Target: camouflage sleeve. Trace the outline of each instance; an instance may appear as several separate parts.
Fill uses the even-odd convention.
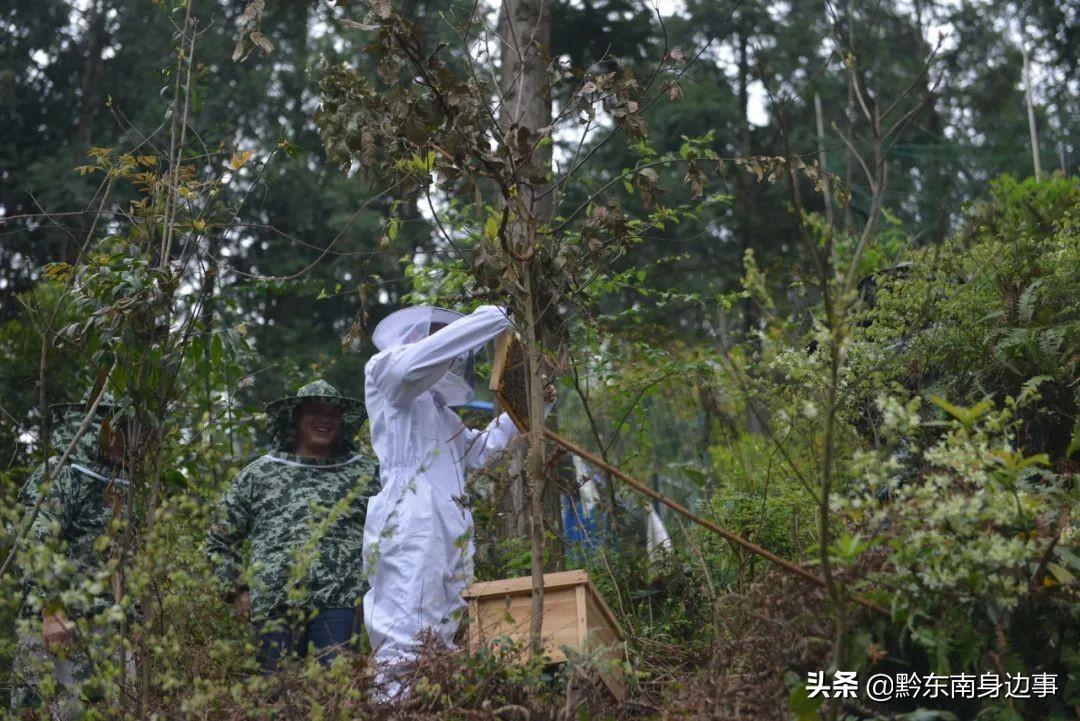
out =
[[[236,477],[218,504],[207,534],[206,549],[215,580],[228,600],[244,589],[239,582],[242,563],[239,547],[251,530],[253,518],[253,474],[248,466]]]
[[[70,469],[51,463],[51,475],[47,488],[44,482],[45,478],[44,465],[38,467],[27,480],[20,492],[18,499],[23,511],[23,523],[33,515],[33,520],[23,543],[23,552],[29,552],[27,544],[32,542],[38,547],[52,540],[58,540],[66,529],[72,510],[67,500],[71,479]],[[25,593],[45,598],[50,592],[34,579],[31,571],[20,563],[18,569]]]
[[[67,467],[58,467],[54,461],[50,466],[51,476],[47,489],[44,483],[45,476],[44,465],[40,466],[33,472],[20,492],[19,500],[28,518],[38,504],[39,498],[43,492],[46,496],[41,503],[30,530],[30,535],[38,541],[43,541],[54,533],[58,524],[60,534],[65,529],[72,510],[68,500],[71,481],[71,470]]]
[[[370,460],[365,460],[366,465],[364,471],[367,478],[367,482],[363,491],[360,495],[364,502],[365,506],[369,503],[371,498],[375,496],[381,488],[379,466],[378,462]]]

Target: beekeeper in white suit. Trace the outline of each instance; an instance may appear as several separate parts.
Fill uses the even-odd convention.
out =
[[[395,696],[402,690],[394,678],[394,666],[415,658],[419,634],[430,629],[446,646],[451,646],[465,606],[461,595],[473,577],[472,516],[459,500],[465,496],[465,473],[486,463],[518,433],[508,415],[499,415],[483,432],[467,428],[451,408],[468,403],[472,397],[472,369],[474,353],[511,324],[505,309],[485,304],[468,316],[444,309],[426,306],[403,309],[392,314],[377,325],[372,338],[379,351],[365,366],[365,403],[369,417],[373,447],[380,461],[381,490],[369,503],[364,532],[363,561],[370,587],[363,600],[365,623],[386,696]],[[554,403],[554,387],[545,389],[545,401]]]

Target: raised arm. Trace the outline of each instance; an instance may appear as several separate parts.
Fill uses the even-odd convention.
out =
[[[483,431],[464,429],[465,450],[463,460],[466,469],[478,468],[486,464],[518,435],[518,429],[508,414],[504,413],[496,417]],[[553,386],[547,386],[544,395],[544,414],[545,420],[555,405],[556,393]]]
[[[484,344],[510,325],[510,321],[505,310],[499,306],[485,305],[478,308],[471,314],[457,320],[427,337],[411,344],[396,347],[373,359],[369,369],[375,383],[394,405],[405,405],[435,384],[448,370],[453,360]]]
[[[464,451],[463,462],[466,470],[478,468],[486,464],[517,436],[518,429],[508,414],[503,413],[491,421],[483,431],[465,428],[464,433]]]

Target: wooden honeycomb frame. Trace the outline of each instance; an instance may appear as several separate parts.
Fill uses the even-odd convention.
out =
[[[502,410],[508,414],[520,431],[528,431],[528,366],[524,345],[516,334],[510,331],[505,331],[496,338],[493,364],[489,386]]]

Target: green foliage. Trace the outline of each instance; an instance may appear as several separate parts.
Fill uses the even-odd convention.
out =
[[[325,5],[267,2],[261,16],[261,32],[274,43],[271,56],[256,50],[243,63],[231,60],[245,3],[211,2],[192,5],[199,28],[188,117],[199,137],[188,136],[187,156],[192,165],[215,165],[235,176],[219,188],[218,207],[238,212],[201,218],[203,234],[221,248],[211,312],[225,328],[244,323],[263,360],[245,395],[266,402],[317,366],[333,382],[344,387],[362,371],[360,357],[341,354],[341,338],[352,325],[361,337],[367,316],[379,317],[397,300],[401,275],[395,260],[402,250],[431,244],[425,221],[410,215],[393,250],[381,251],[377,242],[384,211],[372,190],[330,170],[308,110],[317,102],[320,55],[331,60],[354,55],[355,45],[339,33],[322,33],[334,12]],[[0,62],[0,163],[7,172],[0,181],[0,319],[29,327],[30,321],[17,297],[43,278],[48,263],[77,264],[83,242],[145,194],[133,185],[114,186],[105,204],[101,204],[101,173],[72,173],[72,167],[96,164],[86,156],[91,147],[112,148],[112,155],[163,159],[170,145],[159,141],[170,130],[168,111],[177,74],[174,33],[187,4],[142,0],[122,4],[106,0],[83,7],[52,0],[45,2],[16,2],[0,12],[10,43]],[[23,422],[36,375],[27,371],[1,393],[7,403],[19,396],[10,413]],[[76,399],[50,388],[48,402]],[[0,456],[12,456],[0,429]],[[81,394],[82,383],[57,386]],[[319,290],[341,290],[320,300]],[[293,283],[279,280],[304,270]]]
[[[6,359],[0,366],[0,385],[4,390],[3,410],[0,414],[0,452],[6,458],[13,459],[14,470],[27,464],[26,446],[40,447],[37,430],[41,427],[41,389],[37,381],[40,377],[41,341],[40,328],[52,321],[57,327],[66,327],[79,318],[67,298],[66,286],[60,279],[42,281],[30,291],[15,298],[24,309],[19,317],[0,323],[0,354]],[[47,405],[57,399],[78,400],[69,396],[67,390],[84,386],[86,372],[80,362],[78,346],[70,344],[56,343],[49,348],[49,371],[46,376],[44,393]]]
[[[558,3],[550,81],[564,114],[554,128],[511,133],[491,116],[489,79],[465,76],[472,60],[454,25],[473,3],[407,3],[407,21],[377,0],[366,23],[330,23],[350,13],[308,3],[200,3],[187,144],[165,157],[185,33],[174,34],[188,4],[130,3],[17,2],[0,14],[9,41],[0,55],[0,356],[0,456],[12,459],[0,474],[1,557],[25,519],[13,497],[42,448],[39,401],[75,400],[104,372],[133,435],[129,521],[113,529],[125,555],[66,590],[69,603],[101,591],[123,565],[128,597],[97,616],[78,619],[79,649],[95,653],[97,702],[88,715],[301,719],[378,717],[362,657],[346,657],[329,669],[297,662],[273,680],[256,676],[252,629],[217,598],[201,548],[209,507],[257,446],[257,404],[318,372],[355,391],[361,371],[365,329],[400,303],[441,302],[464,307],[517,294],[515,268],[499,251],[524,249],[510,230],[525,215],[519,187],[554,180],[525,154],[551,146],[576,172],[540,232],[541,293],[572,339],[558,420],[562,431],[710,519],[816,571],[829,562],[841,596],[857,591],[891,604],[899,629],[833,604],[796,635],[861,669],[1054,671],[1071,684],[1058,699],[1011,708],[996,700],[951,710],[897,705],[896,718],[1065,718],[1078,696],[1076,479],[1080,271],[1080,182],[998,179],[946,243],[950,218],[962,199],[981,195],[989,173],[1028,168],[1016,48],[977,6],[847,4],[838,18],[816,2],[727,8],[692,0],[661,29],[622,0]],[[763,562],[664,511],[674,550],[650,559],[642,542],[644,508],[613,485],[601,493],[611,532],[595,552],[579,556],[629,632],[638,696],[615,713],[684,712],[667,694],[693,673],[731,679],[759,656],[720,653],[743,642],[743,621],[772,627],[788,618],[767,603],[726,619],[724,601],[761,601],[776,584],[793,606],[821,596],[780,585]],[[910,86],[930,100],[888,150],[889,204],[854,273],[878,272],[861,318],[831,317],[820,299],[849,300],[813,284],[800,229],[839,263],[853,259],[867,192],[847,175],[839,138],[849,86],[840,61],[820,55],[823,39],[852,27],[867,32],[855,60],[885,99]],[[397,713],[421,717],[540,718],[571,703],[577,680],[596,671],[597,659],[578,657],[556,675],[538,661],[515,666],[508,648],[477,656],[433,654],[415,668],[415,695]],[[1026,3],[1032,42],[1064,80],[1035,100],[1040,129],[1076,155],[1068,92],[1076,63],[1053,3]],[[0,674],[11,654],[21,588],[11,573],[0,580]],[[523,574],[532,560],[521,538],[503,539],[479,567],[487,575]],[[952,23],[959,41],[945,51],[942,85],[922,71],[927,26]],[[69,575],[58,548],[42,543],[22,559],[39,579]],[[790,712],[809,720],[828,710],[778,672]],[[801,161],[817,148],[812,94],[827,108],[824,169]],[[481,536],[498,534],[502,508],[476,503]],[[768,123],[752,123],[746,88],[764,88]],[[834,173],[835,228],[824,220],[823,169]],[[330,164],[391,179],[376,193]],[[802,672],[794,642],[776,653],[783,672]],[[821,504],[822,480],[832,471],[841,500]],[[715,693],[685,708],[738,709]],[[552,527],[544,566],[562,563]],[[850,364],[833,386],[831,350]],[[485,481],[498,491],[508,476],[499,468]],[[1020,3],[994,1],[987,6],[1012,15]],[[568,143],[566,127],[594,133]],[[807,212],[789,212],[799,192]]]
[[[935,393],[954,402],[975,403],[987,396],[1000,400],[1007,396],[1019,396],[1026,386],[1038,385],[1043,402],[1028,409],[1028,422],[1019,440],[1029,452],[1047,452],[1055,462],[1077,450],[1080,365],[1080,311],[1075,300],[1080,296],[1080,180],[1057,178],[1039,183],[1033,180],[1018,181],[1006,176],[994,181],[988,200],[972,205],[960,232],[943,247],[922,252],[880,284],[875,306],[865,313],[866,326],[853,353],[851,377],[858,393],[873,396],[874,388],[898,383],[917,393]]]
[[[1063,680],[1077,674],[1076,659],[1064,652],[1080,641],[1076,599],[1080,559],[1075,552],[1080,527],[1075,516],[1077,500],[1076,476],[1049,471],[1046,454],[1028,455],[1017,449],[1025,407],[1039,403],[1039,395],[1031,389],[1015,400],[1009,396],[999,408],[988,402],[965,408],[934,399],[950,418],[946,421],[922,421],[918,399],[905,403],[892,397],[880,400],[885,437],[912,439],[920,427],[933,427],[935,440],[925,447],[910,446],[904,460],[879,451],[855,453],[850,470],[860,482],[841,505],[841,513],[885,544],[883,553],[871,552],[877,570],[869,576],[869,586],[888,589],[893,615],[936,674],[994,672],[996,657],[1011,671],[1056,673]],[[1068,708],[1067,698],[1048,699],[1041,713]],[[921,667],[920,655],[908,651],[901,656],[907,665]],[[921,468],[917,478],[904,472],[907,464]]]

